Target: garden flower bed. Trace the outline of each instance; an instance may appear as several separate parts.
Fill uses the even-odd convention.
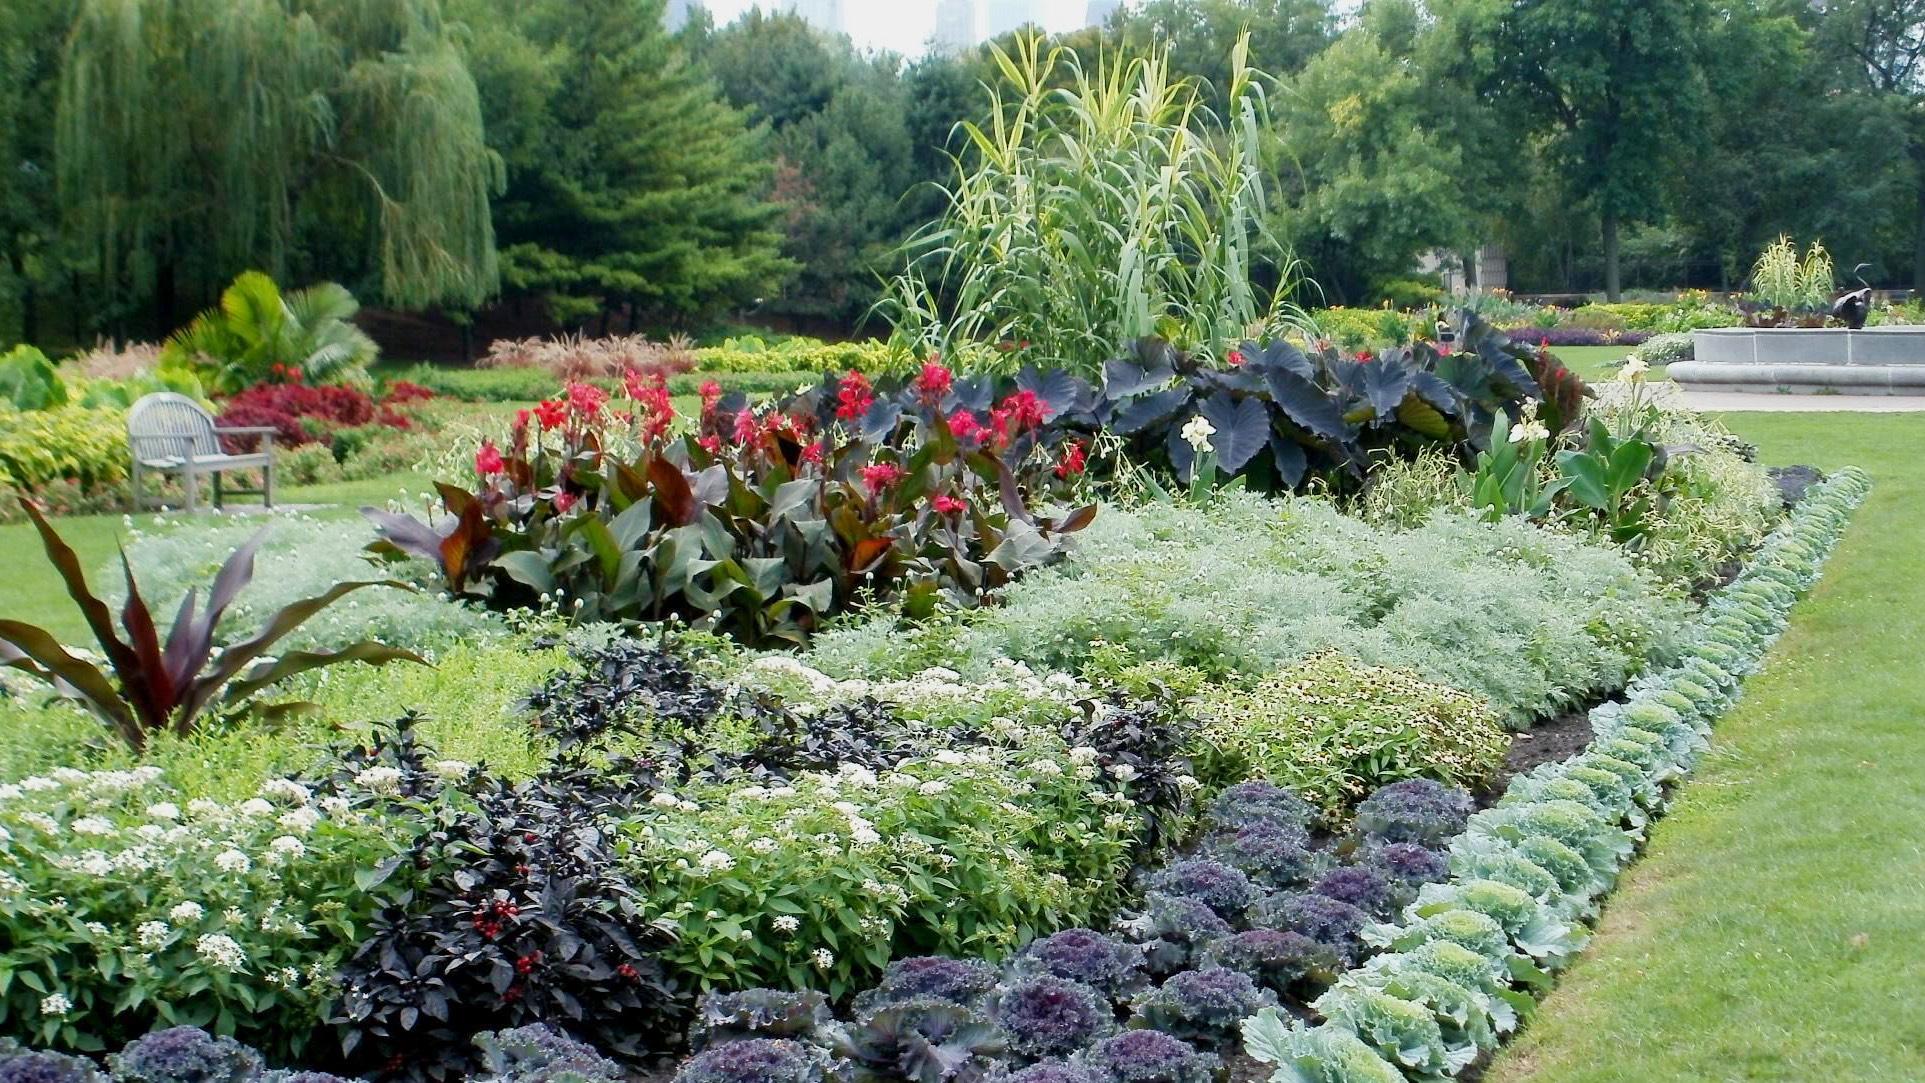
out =
[[[1227,375],[1154,351],[1098,389],[1052,373],[970,384],[936,364],[888,385],[850,374],[765,405],[705,395],[700,418],[678,419],[660,380],[624,381],[620,403],[582,383],[472,448],[472,483],[440,486],[441,515],[371,512],[394,580],[293,631],[285,659],[347,648],[369,633],[436,663],[324,669],[282,683],[314,706],[268,718],[234,705],[129,748],[105,744],[68,708],[17,704],[22,735],[0,741],[0,933],[0,1026],[77,1079],[92,1068],[67,1057],[124,1048],[114,1066],[179,1055],[245,1079],[290,1062],[376,1078],[623,1079],[645,1071],[698,1083],[776,1079],[1208,1080],[1264,1055],[1313,1080],[1384,1067],[1428,1079],[1464,1068],[1529,1010],[1527,990],[1577,949],[1593,903],[1802,588],[1863,485],[1850,471],[1813,490],[1784,522],[1764,474],[1713,427],[1639,400],[1600,402],[1580,428],[1581,384],[1554,407],[1417,387],[1436,369],[1539,386],[1529,366],[1416,351],[1363,361],[1250,349]],[[1297,428],[1265,454],[1366,490],[1302,497],[1259,470],[1219,489],[1247,439],[1317,413],[1309,394],[1362,411],[1388,381],[1455,410],[1432,460],[1393,454],[1424,429],[1374,405],[1340,449]],[[261,551],[261,595],[228,619],[279,626],[273,610],[354,574],[339,524],[295,525]],[[129,551],[147,597],[173,599],[240,538],[160,531]],[[1578,494],[1558,510],[1490,505],[1461,462],[1485,471],[1509,441]],[[1513,731],[1588,708],[1592,747],[1515,777],[1490,809],[1473,798],[1500,785]],[[1694,454],[1625,464],[1661,434],[1688,434]],[[1130,485],[1143,450],[1188,486]],[[1710,573],[1736,561],[1746,570],[1706,597]]]

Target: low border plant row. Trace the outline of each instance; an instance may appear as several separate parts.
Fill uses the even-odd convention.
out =
[[[1325,1021],[1313,1026],[1266,1009],[1242,1024],[1247,1053],[1277,1067],[1271,1083],[1398,1083],[1454,1078],[1491,1051],[1526,1018],[1557,972],[1583,948],[1589,921],[1667,801],[1666,786],[1688,775],[1707,745],[1711,727],[1737,700],[1743,678],[1756,670],[1870,488],[1864,473],[1846,468],[1812,490],[1759,549],[1749,567],[1708,601],[1696,641],[1675,665],[1634,682],[1623,700],[1592,711],[1593,741],[1582,754],[1514,778],[1498,805],[1475,814],[1451,846],[1449,880],[1426,886],[1396,924],[1371,926],[1364,937],[1386,951],[1344,974],[1313,1006]]]

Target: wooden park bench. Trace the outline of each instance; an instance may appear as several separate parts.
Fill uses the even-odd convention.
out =
[[[143,476],[149,473],[180,475],[185,492],[185,510],[196,511],[202,479],[211,479],[213,508],[222,508],[224,494],[223,475],[230,472],[259,469],[264,479],[261,489],[231,489],[237,494],[262,496],[266,507],[273,508],[273,442],[275,430],[271,427],[221,427],[195,399],[177,393],[165,392],[144,396],[130,409],[127,420],[132,461],[131,482],[133,511],[144,511]],[[260,445],[254,452],[225,453],[220,440],[222,436],[260,436]]]

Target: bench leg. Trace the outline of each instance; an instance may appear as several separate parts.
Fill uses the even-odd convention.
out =
[[[185,470],[182,475],[185,494],[185,509],[188,514],[194,514],[197,508],[198,501],[199,475],[194,470]]]
[[[274,465],[271,458],[264,468],[263,481],[263,488],[264,506],[271,510],[274,506]]]
[[[223,472],[215,471],[212,476],[213,488],[213,508],[217,511],[222,510],[224,505],[223,486]]]
[[[137,458],[132,467],[130,475],[131,499],[131,513],[136,514],[143,512],[142,485],[142,468]]]

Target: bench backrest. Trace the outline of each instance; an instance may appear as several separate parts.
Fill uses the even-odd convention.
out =
[[[130,443],[133,454],[142,460],[169,459],[185,460],[193,456],[218,455],[221,451],[212,417],[192,398],[174,392],[160,392],[144,396],[130,408],[127,420]]]

